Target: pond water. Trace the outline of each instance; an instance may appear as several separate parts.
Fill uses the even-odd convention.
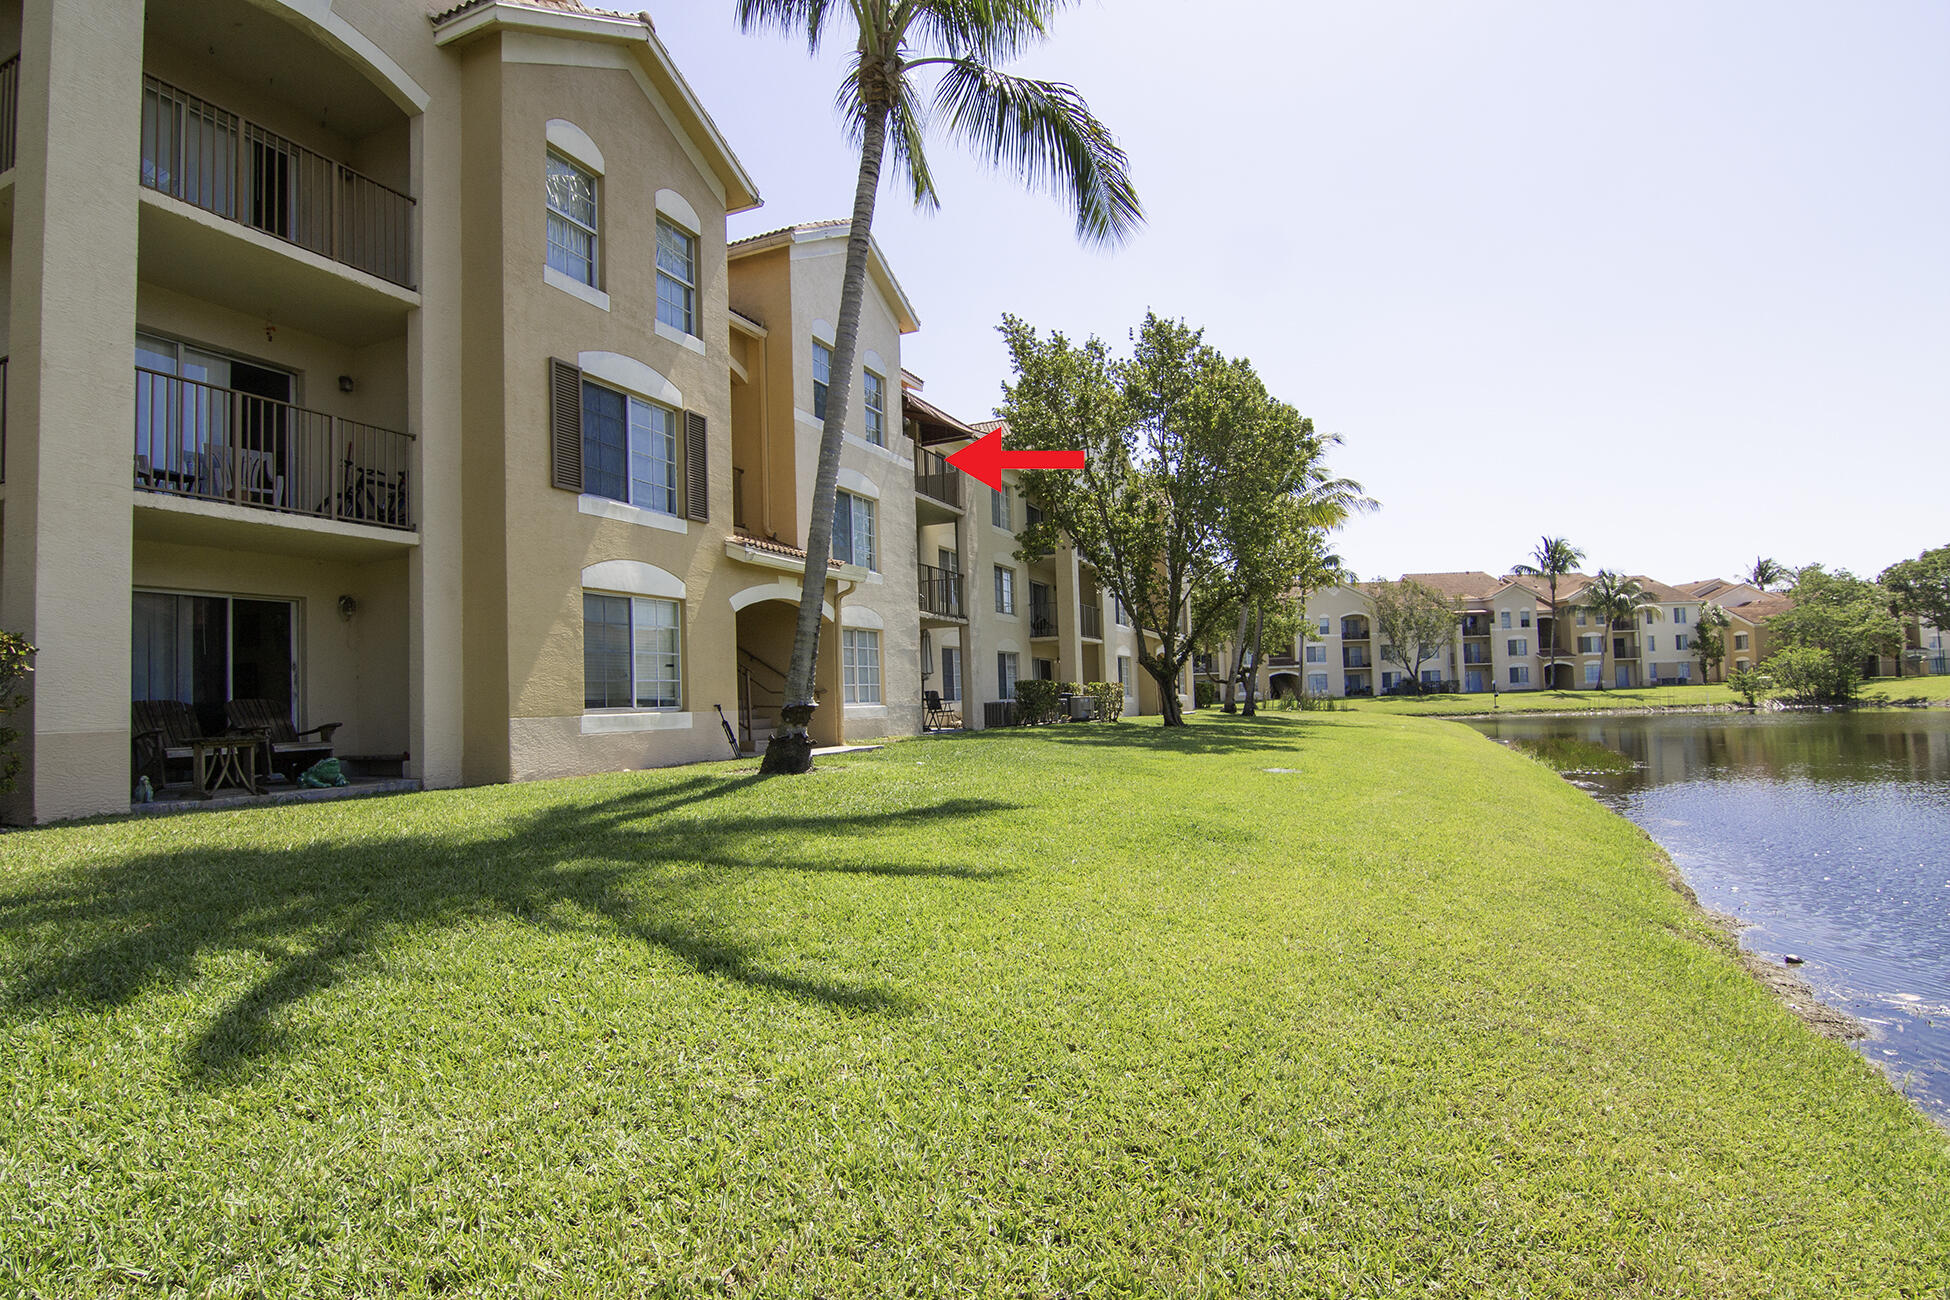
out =
[[[1568,737],[1605,746],[1635,761],[1631,772],[1570,778],[1646,830],[1665,848],[1705,906],[1742,918],[1742,946],[1778,961],[1789,952],[1807,960],[1796,971],[1828,1002],[1868,1022],[1874,1035],[1857,1046],[1938,1121],[1950,1125],[1950,711],[1886,710],[1836,714],[1741,714],[1502,718],[1473,724],[1496,739]]]

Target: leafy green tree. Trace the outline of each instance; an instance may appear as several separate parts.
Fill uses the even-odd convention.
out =
[[[6,724],[6,719],[24,703],[26,680],[33,670],[31,660],[36,651],[35,647],[17,635],[0,630],[0,792],[12,791],[22,763],[14,748],[19,739],[19,730]]]
[[[1743,669],[1737,668],[1727,675],[1727,684],[1750,708],[1757,705],[1759,696],[1772,688],[1772,680],[1762,671],[1750,668]]]
[[[1421,664],[1437,658],[1450,645],[1456,632],[1457,616],[1451,600],[1440,591],[1407,579],[1399,582],[1379,582],[1369,595],[1374,624],[1387,656],[1404,668],[1407,680],[1418,694],[1422,692]]]
[[[1899,562],[1886,568],[1879,577],[1878,582],[1889,594],[1894,612],[1903,617],[1918,618],[1945,632],[1950,632],[1950,545],[1923,551],[1917,558]],[[1902,674],[1902,657],[1898,655],[1898,675]]]
[[[1558,593],[1560,579],[1574,572],[1585,557],[1584,552],[1570,544],[1566,539],[1543,536],[1532,554],[1533,563],[1519,564],[1511,571],[1515,574],[1546,579],[1548,583],[1548,601],[1552,616],[1552,637],[1548,647],[1549,663],[1547,681],[1553,689],[1557,688],[1557,668],[1563,624],[1563,609]]]
[[[1831,573],[1818,564],[1800,570],[1791,593],[1793,606],[1769,619],[1768,629],[1782,649],[1819,651],[1831,660],[1831,670],[1820,675],[1809,669],[1804,656],[1783,662],[1778,652],[1763,665],[1778,685],[1804,699],[1811,690],[1823,692],[1818,698],[1837,701],[1853,698],[1862,679],[1864,662],[1901,647],[1900,625],[1891,610],[1890,594],[1875,583],[1841,569]]]
[[[1854,694],[1857,678],[1829,653],[1811,646],[1787,646],[1770,656],[1764,665],[1769,692],[1795,703],[1810,705],[1847,699]]]
[[[1694,648],[1701,666],[1702,683],[1710,681],[1714,671],[1724,659],[1726,651],[1725,634],[1731,623],[1731,618],[1723,607],[1711,602],[1702,602],[1697,611]]]
[[[1074,0],[860,0],[844,5],[825,0],[737,0],[737,18],[744,31],[774,30],[804,38],[815,54],[835,27],[849,31],[854,53],[837,97],[860,155],[803,576],[780,730],[774,734],[761,768],[771,774],[810,770],[814,679],[844,426],[854,375],[874,213],[885,164],[908,181],[916,207],[932,210],[939,202],[925,150],[929,128],[938,125],[998,168],[1034,187],[1055,191],[1074,208],[1078,236],[1087,243],[1116,244],[1134,232],[1144,217],[1123,151],[1076,90],[1066,84],[1005,74],[998,66],[1047,39],[1051,20]]]
[[[1636,633],[1644,613],[1659,611],[1657,603],[1637,580],[1608,570],[1601,570],[1585,590],[1582,608],[1596,617],[1607,630],[1601,646],[1600,690],[1607,687],[1608,675],[1604,670],[1620,628]]]
[[[1176,684],[1195,647],[1209,646],[1252,593],[1242,590],[1237,551],[1246,539],[1283,538],[1301,516],[1292,494],[1239,490],[1251,482],[1306,483],[1307,467],[1296,470],[1289,459],[1317,457],[1325,444],[1285,405],[1272,400],[1248,362],[1226,358],[1204,342],[1202,332],[1150,313],[1135,333],[1131,356],[1115,358],[1096,336],[1076,345],[1059,333],[1042,336],[1018,318],[1006,316],[1002,327],[1015,369],[1001,407],[1011,448],[1084,448],[1087,462],[1081,471],[1022,471],[1022,488],[1044,505],[1043,520],[1021,531],[1021,556],[1044,555],[1066,539],[1125,605],[1140,632],[1138,662],[1160,687],[1165,726],[1183,725]]]

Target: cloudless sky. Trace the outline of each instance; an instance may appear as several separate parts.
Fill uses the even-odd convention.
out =
[[[1759,554],[1868,572],[1950,538],[1950,6],[1940,0],[1611,0],[1356,0],[1087,0],[1058,19],[1053,40],[1011,70],[1074,82],[1130,153],[1150,224],[1117,252],[1084,249],[1066,212],[936,136],[931,152],[944,207],[922,216],[898,187],[883,190],[875,234],[922,318],[902,357],[935,403],[968,420],[991,414],[1008,370],[995,325],[1008,310],[1040,327],[1123,342],[1148,308],[1205,327],[1210,343],[1253,360],[1275,393],[1345,439],[1333,466],[1365,483],[1384,509],[1344,530],[1336,548],[1364,578],[1417,570],[1508,570],[1547,532],[1568,537],[1600,565],[1676,582],[1737,572]],[[832,108],[846,37],[809,60],[803,42],[738,33],[732,0],[650,0],[659,34],[757,182],[766,206],[732,220],[732,237],[850,213],[856,165]]]

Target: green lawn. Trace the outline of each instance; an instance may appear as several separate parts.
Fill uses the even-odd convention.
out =
[[[1723,684],[1676,687],[1565,691],[1508,691],[1496,695],[1464,694],[1418,697],[1382,697],[1336,701],[1353,711],[1406,716],[1453,716],[1508,712],[1553,712],[1661,708],[1693,708],[1734,704],[1739,698]],[[1950,699],[1950,674],[1924,677],[1873,679],[1864,685],[1861,695],[1864,704],[1883,704],[1923,700],[1939,704]]]
[[[924,740],[824,763],[811,777],[760,781],[733,765],[327,805],[60,828],[0,836],[0,1292],[40,1295],[1268,1295],[1937,1296],[1950,1269],[1950,1141],[1845,1047],[1813,1036],[1748,976],[1666,881],[1664,858],[1641,834],[1536,763],[1459,726],[1355,714],[1207,716],[1177,734],[1141,722]]]

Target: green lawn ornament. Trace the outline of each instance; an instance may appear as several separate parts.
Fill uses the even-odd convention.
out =
[[[306,788],[318,789],[347,786],[348,782],[342,771],[339,760],[335,758],[326,758],[316,763],[299,775],[298,784]]]

